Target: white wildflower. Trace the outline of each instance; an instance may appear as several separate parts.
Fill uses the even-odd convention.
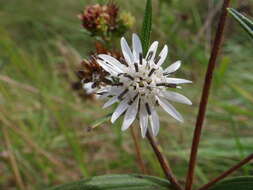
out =
[[[143,55],[142,46],[139,37],[135,34],[132,35],[132,52],[124,38],[121,38],[121,46],[123,55],[125,59],[125,63],[122,63],[113,57],[103,54],[98,55],[97,61],[100,66],[109,73],[112,81],[111,85],[108,85],[100,89],[97,92],[102,98],[109,97],[111,98],[104,104],[104,108],[108,107],[117,102],[119,103],[111,118],[112,124],[121,115],[124,113],[124,120],[122,126],[122,130],[127,130],[138,116],[142,135],[144,138],[148,127],[148,122],[150,124],[153,135],[157,135],[160,127],[158,114],[155,108],[159,105],[174,118],[183,123],[183,119],[181,115],[169,102],[170,101],[191,105],[191,101],[187,98],[179,93],[168,90],[168,88],[181,88],[178,85],[186,83],[191,83],[191,81],[183,79],[170,77],[171,74],[180,68],[181,62],[177,61],[165,69],[161,67],[165,60],[168,52],[168,48],[166,44],[160,53],[156,58],[156,53],[158,46],[158,42],[156,41],[152,43],[145,57]]]

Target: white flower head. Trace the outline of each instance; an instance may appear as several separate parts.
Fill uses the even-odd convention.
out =
[[[158,42],[156,41],[152,43],[145,57],[143,55],[142,46],[139,38],[136,34],[132,34],[132,52],[123,36],[121,39],[121,44],[122,52],[126,63],[122,63],[113,57],[103,54],[98,55],[97,61],[101,67],[109,73],[111,77],[112,83],[100,89],[97,93],[101,95],[102,98],[109,97],[111,98],[104,104],[104,108],[108,107],[117,102],[119,103],[111,118],[112,123],[124,113],[124,120],[122,126],[123,131],[129,128],[136,118],[139,118],[139,121],[142,135],[144,138],[148,127],[149,122],[150,124],[153,135],[157,135],[160,127],[159,118],[156,109],[159,105],[174,118],[183,123],[183,118],[169,102],[172,101],[191,105],[191,101],[187,98],[179,93],[168,90],[168,88],[182,88],[178,85],[186,83],[191,83],[191,81],[183,79],[169,77],[172,73],[179,69],[181,62],[177,61],[165,69],[161,67],[165,60],[168,52],[168,48],[166,44],[157,57],[156,53],[158,46]]]

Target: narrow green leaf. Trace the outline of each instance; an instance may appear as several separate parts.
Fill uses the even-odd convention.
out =
[[[253,95],[248,91],[242,88],[242,87],[235,84],[230,84],[228,85],[232,87],[231,88],[245,99],[252,103],[253,103]]]
[[[210,190],[252,190],[253,188],[253,177],[251,176],[245,176],[241,177],[231,178],[223,181],[213,186]]]
[[[141,39],[143,48],[144,56],[147,53],[150,41],[150,38],[152,26],[152,2],[151,0],[147,0],[146,2],[146,6],[145,10],[143,24],[142,23]]]
[[[235,18],[248,34],[253,38],[253,21],[252,21],[248,18],[240,13],[234,9],[232,8],[228,8],[229,13]]]
[[[89,129],[93,129],[97,127],[105,122],[109,121],[113,113],[111,113],[107,115],[94,121],[90,126]]]
[[[120,175],[108,175],[92,177],[93,178],[88,179],[61,185],[59,186],[48,189],[49,190],[157,190],[170,190],[170,184],[167,180],[151,176],[147,176],[135,174],[124,174]]]

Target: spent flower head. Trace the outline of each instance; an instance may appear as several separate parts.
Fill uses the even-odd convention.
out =
[[[86,59],[81,62],[81,67],[77,73],[78,78],[81,80],[81,84],[87,95],[94,95],[95,92],[102,87],[112,83],[111,82],[108,78],[109,78],[110,74],[101,67],[97,62],[98,54],[106,54],[116,58],[119,60],[124,61],[124,60],[121,53],[113,50],[109,50],[102,44],[98,42],[96,42],[96,50],[87,61]]]
[[[172,73],[179,69],[182,62],[178,61],[169,66],[165,70],[161,67],[165,60],[168,52],[168,48],[166,44],[157,57],[156,54],[158,46],[158,41],[153,42],[145,56],[144,57],[140,38],[135,34],[132,35],[132,51],[123,36],[121,39],[121,47],[125,62],[123,62],[107,54],[99,54],[98,56],[97,63],[106,71],[111,75],[108,78],[111,82],[97,90],[97,94],[104,98],[111,97],[104,105],[104,108],[108,107],[115,103],[119,103],[111,118],[112,123],[123,114],[125,115],[122,126],[122,130],[125,130],[129,128],[136,118],[139,118],[142,135],[144,138],[149,124],[153,135],[157,135],[160,127],[159,118],[156,109],[159,105],[160,106],[175,119],[183,123],[183,118],[179,112],[170,104],[170,101],[191,105],[191,100],[180,94],[171,90],[174,88],[181,88],[180,84],[191,83],[191,81],[183,79],[170,77]]]
[[[111,37],[116,36],[120,36],[124,34],[133,24],[135,19],[134,18],[130,13],[125,13],[124,11],[124,14],[119,12],[119,7],[114,3],[112,2],[105,5],[102,5],[98,4],[86,6],[82,13],[78,16],[82,20],[82,24],[85,29],[91,33],[91,35],[100,37],[104,40],[110,40]]]

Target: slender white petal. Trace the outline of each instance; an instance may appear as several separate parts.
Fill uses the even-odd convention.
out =
[[[143,138],[145,138],[147,130],[148,124],[148,113],[146,111],[143,103],[140,103],[140,107],[139,118],[140,122],[141,134]]]
[[[103,61],[99,60],[97,60],[97,62],[105,71],[109,72],[112,76],[116,76],[120,73],[122,73],[122,71],[118,69],[116,69],[112,66],[107,64]]]
[[[127,67],[123,64],[118,61],[118,60],[111,56],[106,54],[99,54],[98,57],[99,57],[105,61],[109,63],[115,67],[119,68],[122,72],[125,72],[127,69]]]
[[[117,120],[119,116],[125,112],[125,111],[129,106],[128,101],[130,100],[128,99],[124,99],[122,102],[121,101],[112,115],[111,120],[112,124],[113,123]]]
[[[136,34],[133,34],[132,37],[133,54],[134,58],[134,62],[138,62],[139,61],[139,57],[141,53],[142,55],[142,47],[141,42],[139,38]]]
[[[178,92],[167,91],[163,91],[162,93],[165,98],[171,101],[177,102],[185,104],[192,105],[192,102],[186,97],[181,94],[177,93]]]
[[[99,93],[107,92],[111,90],[111,86],[107,86],[103,87],[97,90],[96,92]]]
[[[176,71],[180,68],[181,64],[181,61],[176,61],[176,62],[167,67],[164,71],[164,73],[169,73],[167,74],[172,73]]]
[[[126,61],[129,65],[133,64],[134,60],[133,55],[124,37],[122,37],[121,40],[121,47],[123,55]]]
[[[117,102],[118,100],[117,96],[115,96],[111,98],[103,105],[103,108],[106,108]]]
[[[137,114],[138,108],[138,104],[139,98],[136,98],[136,99],[131,106],[127,109],[124,119],[122,126],[121,130],[122,128],[122,132],[123,131],[127,129],[128,129],[135,119]]]
[[[177,111],[166,99],[156,96],[156,97],[158,101],[159,105],[161,105],[162,108],[173,117],[178,120],[178,121],[183,122],[183,118],[179,112],[177,112]]]
[[[102,95],[96,94],[98,99],[102,100],[108,98],[109,94],[108,96],[108,93],[106,93]]]
[[[150,47],[146,56],[146,60],[152,60],[153,61],[156,54],[156,53],[158,46],[158,41],[156,41],[152,43]]]
[[[104,61],[105,64],[114,70],[118,73],[121,73],[125,71],[127,69],[124,68],[124,64],[122,67],[118,67],[114,62],[110,62]]]
[[[123,92],[121,91],[125,89],[125,88],[121,86],[120,87],[114,86],[112,87],[111,87],[110,91],[110,95],[117,95],[121,92]]]
[[[108,86],[105,86],[97,90],[97,94],[98,93],[108,92],[110,95],[114,95],[117,94],[122,91],[123,87],[112,86],[106,85]]]
[[[157,112],[155,109],[152,109],[151,114],[149,117],[150,122],[153,135],[156,136],[158,134],[160,126],[159,119]]]
[[[94,88],[92,88],[92,85],[95,83],[92,82],[88,82],[90,83],[84,83],[83,86],[83,90],[84,88],[87,94],[91,94],[95,92],[97,90]]]
[[[164,62],[167,56],[168,52],[168,47],[166,44],[157,58],[158,59],[157,66],[161,66]]]
[[[98,97],[99,99],[103,99],[109,96],[115,96],[117,95],[125,89],[126,88],[119,86],[121,87],[114,86],[110,87],[112,86],[104,86],[106,87],[102,87],[101,89],[96,90],[96,92],[99,96]],[[100,94],[102,95],[99,95]]]
[[[166,78],[166,82],[172,84],[180,84],[187,83],[191,83],[193,82],[185,79],[175,78]]]

